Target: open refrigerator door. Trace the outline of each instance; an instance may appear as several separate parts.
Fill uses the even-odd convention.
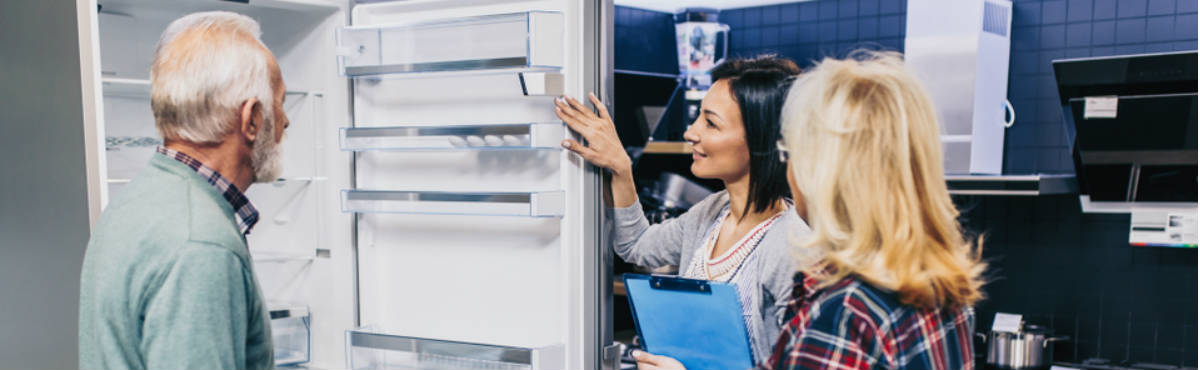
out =
[[[550,369],[599,368],[604,345],[612,341],[602,328],[604,255],[600,242],[602,220],[599,172],[558,145],[569,133],[553,113],[553,99],[563,94],[579,97],[600,87],[603,66],[594,50],[603,2],[559,1],[462,2],[415,1],[359,5],[352,10],[351,24],[337,33],[339,69],[353,84],[353,123],[339,132],[341,148],[354,154],[354,185],[342,191],[342,210],[356,215],[359,327],[346,332],[347,368],[451,368]]]

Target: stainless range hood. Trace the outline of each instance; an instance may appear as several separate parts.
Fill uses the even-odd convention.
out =
[[[946,174],[956,175],[979,174],[1000,175],[1002,171],[1005,129],[1013,122],[1006,120],[1006,101],[1008,82],[1012,3],[1008,0],[909,0],[907,6],[907,20],[905,44],[905,64],[925,86],[938,111]]]
[[[1197,193],[1197,52],[1184,52],[1057,60],[1053,64],[1064,116],[1072,146],[1075,167],[1084,209],[1113,209],[1147,207],[1196,208]]]

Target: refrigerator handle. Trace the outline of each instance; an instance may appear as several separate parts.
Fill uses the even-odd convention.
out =
[[[613,340],[613,322],[612,267],[614,256],[611,250],[609,233],[611,229],[605,211],[609,192],[606,171],[593,167],[593,193],[596,198],[593,203],[595,220],[591,227],[596,228],[594,250],[594,275],[595,303],[598,307],[593,308],[595,319],[594,351],[598,351],[595,358],[588,361],[603,370],[620,370],[620,345]],[[591,80],[598,96],[611,112],[616,112],[614,104],[613,71],[614,62],[613,49],[614,6],[613,0],[588,0],[584,3],[597,14],[590,17],[595,24],[591,29],[596,33],[592,39],[596,43],[594,60],[596,64]]]
[[[615,112],[614,101],[614,78],[613,74],[614,66],[613,28],[615,23],[614,5],[613,0],[601,0],[600,29],[601,31],[599,36],[600,46],[599,54],[600,70],[600,95],[605,103],[608,107],[610,112]]]
[[[620,369],[620,361],[622,350],[622,344],[615,342],[610,345],[603,348],[603,352],[601,370],[616,370]]]

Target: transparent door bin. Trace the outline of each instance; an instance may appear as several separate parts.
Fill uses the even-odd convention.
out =
[[[520,370],[561,369],[565,366],[565,346],[557,345],[535,348],[504,346],[411,337],[388,334],[368,328],[356,330],[349,330],[346,335],[347,365],[349,369],[475,369]]]
[[[272,336],[274,347],[275,362],[277,366],[286,366],[303,364],[310,361],[310,315],[307,307],[293,307],[291,308],[278,308],[270,310]]]
[[[360,151],[383,150],[387,151],[424,150],[509,150],[532,149],[561,149],[560,143],[565,133],[562,123],[529,123],[525,124],[425,126],[360,127],[356,128],[341,128],[340,133],[340,147],[346,151]]]
[[[435,72],[492,71],[522,70],[527,71],[558,71],[564,64],[564,21],[561,12],[531,11],[518,13],[406,22],[387,25],[342,27],[337,32],[339,68],[343,76],[354,77],[380,75],[394,75],[401,76]]]
[[[342,212],[363,213],[433,214],[530,217],[540,218],[563,217],[565,205],[565,191],[525,192],[455,192],[433,191],[377,190],[342,190]]]

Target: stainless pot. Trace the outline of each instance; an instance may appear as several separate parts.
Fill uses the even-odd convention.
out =
[[[1048,368],[1052,359],[1054,341],[1068,340],[1066,336],[1050,337],[1050,329],[1034,325],[1025,325],[1020,332],[1015,333],[994,331],[987,335],[980,333],[975,334],[984,339],[987,345],[987,363],[996,369],[1031,369]]]

